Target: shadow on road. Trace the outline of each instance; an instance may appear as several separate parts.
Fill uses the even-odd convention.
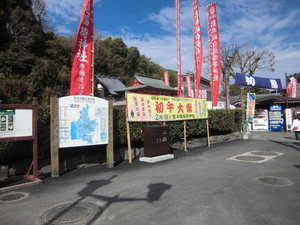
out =
[[[92,197],[99,200],[105,202],[104,206],[98,206],[98,210],[94,216],[85,224],[91,225],[96,219],[100,217],[103,213],[111,204],[119,202],[145,201],[149,203],[152,203],[160,200],[162,196],[166,191],[173,186],[168,184],[162,183],[156,183],[150,184],[146,187],[149,189],[147,194],[145,198],[127,198],[119,197],[119,194],[111,197],[107,196],[94,194],[94,192],[104,186],[111,184],[113,179],[118,176],[115,175],[106,180],[95,180],[88,183],[86,187],[84,187],[81,191],[77,193],[80,198],[74,202],[68,207],[52,218],[45,225],[56,224],[57,220],[61,217],[66,214],[75,206],[86,198],[88,197]]]
[[[286,139],[290,139],[295,140],[295,138],[289,137],[283,137]]]
[[[297,141],[293,142],[285,142],[277,141],[270,139],[267,140],[275,143],[278,144],[288,147],[289,147],[295,150],[300,151],[300,142],[295,142]]]

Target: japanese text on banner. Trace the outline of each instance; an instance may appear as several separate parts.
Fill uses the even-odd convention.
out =
[[[198,4],[198,0],[194,0],[193,3],[193,12],[194,17],[193,22],[194,20],[194,51],[195,71],[195,95],[198,99],[200,96],[200,86],[202,71],[203,50],[202,45],[202,40],[200,28],[199,9]]]
[[[201,119],[207,119],[208,117],[207,103],[206,99],[176,97],[166,96],[147,95],[132,93],[127,93],[127,99],[126,103],[127,109],[126,111],[127,115],[127,121],[132,122],[138,122],[173,121],[178,120]]]
[[[212,97],[212,105],[217,107],[218,103],[218,97],[219,91],[221,66],[220,63],[220,44],[218,28],[217,15],[216,7],[216,3],[214,3],[208,6],[208,31],[210,47],[210,71],[211,75]]]
[[[92,91],[92,59],[93,37],[93,0],[85,0],[77,33],[73,60],[72,67],[72,71],[70,91],[70,95],[91,95]]]

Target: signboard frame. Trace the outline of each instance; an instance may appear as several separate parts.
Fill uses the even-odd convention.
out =
[[[72,95],[58,98],[58,116],[59,130],[58,141],[59,148],[78,147],[99,145],[103,145],[108,144],[109,140],[108,139],[108,112],[109,104],[107,100],[100,98],[92,96],[84,96]],[[94,129],[94,133],[96,133],[100,136],[96,140],[91,137],[87,134],[86,130],[91,129]],[[87,119],[92,115],[94,119],[89,121]],[[79,121],[77,122],[71,121],[73,119]],[[97,128],[101,132],[95,132]],[[84,128],[80,129],[79,128],[84,126]],[[82,110],[79,113],[78,110]],[[83,110],[85,113],[83,116]],[[84,134],[80,134],[84,132],[85,130]]]
[[[132,161],[132,152],[131,147],[130,126],[130,122],[164,122],[164,125],[166,121],[170,122],[179,121],[179,120],[183,121],[184,129],[183,134],[184,132],[184,151],[187,152],[187,142],[186,121],[189,120],[206,120],[207,136],[207,144],[209,148],[210,146],[210,142],[209,125],[208,120],[209,116],[208,115],[207,100],[205,99],[180,97],[168,96],[162,96],[146,94],[127,92],[126,95],[126,126],[127,134],[128,154],[128,160],[131,165]],[[147,96],[150,97],[152,96],[157,97],[166,98],[166,102],[167,101],[171,99],[186,99],[189,101],[195,101],[199,100],[207,102],[206,103],[206,108],[205,106],[206,113],[204,113],[208,116],[201,118],[181,118],[173,120],[165,120],[164,121],[163,116],[161,120],[153,120],[138,121],[130,120],[129,110],[128,103],[128,94],[131,95]]]
[[[33,107],[32,105],[20,104],[0,104],[0,109],[7,110],[12,110],[14,111],[11,124],[13,127],[11,131],[7,130],[5,131],[1,131],[0,129],[0,141],[14,141],[29,140],[33,140],[34,132],[34,116]],[[4,117],[5,113],[3,116],[3,113],[0,117]],[[18,121],[23,123],[17,123]],[[2,134],[1,132],[6,132]]]
[[[27,126],[32,126],[26,129],[31,130],[31,136],[30,134],[23,136],[10,136],[6,135],[5,137],[0,137],[0,142],[5,141],[9,142],[22,141],[32,140],[33,144],[33,157],[32,161],[24,178],[28,179],[34,182],[31,183],[18,185],[15,187],[9,187],[3,191],[10,190],[11,190],[15,188],[23,187],[32,185],[33,184],[39,184],[43,182],[38,178],[38,141],[37,126],[38,114],[37,110],[38,102],[37,97],[34,97],[33,100],[32,105],[28,104],[0,104],[0,109],[8,109],[17,111],[20,110],[28,110],[32,111],[31,114],[31,123],[27,124]],[[24,117],[23,119],[17,120],[23,122]],[[19,124],[12,124],[19,126]],[[30,175],[31,170],[32,171],[32,175]],[[21,117],[21,113],[19,116]]]
[[[202,119],[208,119],[207,99],[193,98],[183,97],[165,96],[146,94],[134,93],[126,93],[126,118],[127,122],[158,122],[191,120]]]
[[[60,175],[59,168],[59,148],[60,150],[59,143],[59,100],[57,96],[58,95],[51,95],[50,98],[50,132],[51,138],[50,136],[51,148],[51,176],[53,177],[57,177]],[[108,129],[108,143],[96,144],[97,145],[107,145],[106,150],[107,167],[109,168],[113,168],[114,166],[114,158],[113,123],[113,106],[112,101],[108,101],[108,113],[107,115],[108,119],[107,123]],[[97,97],[91,96],[83,96],[86,97],[95,98]],[[89,146],[95,146],[93,145],[86,145]]]

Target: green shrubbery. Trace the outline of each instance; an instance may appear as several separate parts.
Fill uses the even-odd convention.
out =
[[[242,110],[209,110],[209,119],[210,135],[217,135],[230,133],[240,131],[242,127]],[[38,123],[38,137],[39,159],[50,159],[50,109],[48,105],[40,105],[38,109],[38,114],[39,118]],[[22,142],[6,143],[0,143],[0,164],[20,158],[29,157],[32,153],[32,146],[31,141],[20,141]],[[127,146],[126,119],[125,110],[125,106],[114,107],[114,136],[115,146],[117,147]],[[143,146],[143,135],[142,131],[144,126],[149,126],[162,125],[162,122],[151,122],[147,123],[130,123],[131,139],[132,145]],[[187,123],[187,138],[197,138],[206,137],[206,120],[189,120]],[[166,122],[170,129],[170,135],[171,141],[174,141],[183,138],[183,121],[177,121],[173,122]]]
[[[210,135],[217,135],[226,134],[234,132],[241,131],[242,125],[242,120],[243,110],[209,110],[209,121]],[[127,144],[126,128],[125,107],[114,107],[114,133],[115,144],[119,146],[123,146]],[[206,137],[206,120],[188,120],[187,123],[187,138],[193,138]],[[141,144],[143,141],[143,135],[142,131],[144,126],[149,126],[162,125],[162,122],[154,122],[148,123],[140,122],[130,123],[131,137],[133,144]],[[170,137],[172,141],[183,137],[183,121],[175,121],[173,122],[166,122],[170,129]]]

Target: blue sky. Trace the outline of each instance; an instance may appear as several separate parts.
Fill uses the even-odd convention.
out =
[[[257,71],[256,76],[274,78],[281,78],[284,87],[285,85],[284,73],[291,74],[300,72],[300,0],[223,0],[209,1],[199,0],[201,29],[203,38],[204,54],[208,56],[208,51],[206,6],[213,2],[217,2],[217,8],[221,45],[227,45],[233,43],[243,44],[248,43],[258,48],[272,51],[275,55],[275,72],[265,71]],[[175,4],[175,0],[95,0],[95,17],[94,28],[96,32],[105,36],[122,37],[127,46],[136,46],[142,54],[166,68],[176,70]],[[83,0],[45,0],[47,7],[49,24],[55,28],[59,35],[70,35],[77,31]],[[182,69],[184,71],[194,71],[193,50],[192,0],[181,0],[181,35]],[[207,64],[203,69],[204,77],[209,78]]]

